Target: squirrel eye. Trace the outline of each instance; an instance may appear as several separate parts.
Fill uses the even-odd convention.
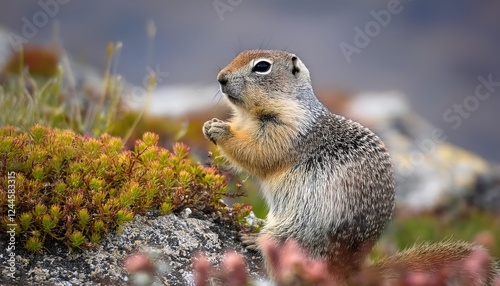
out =
[[[270,73],[272,65],[270,62],[264,60],[260,60],[262,61],[258,61],[254,66],[253,65],[252,72],[256,72],[256,73],[265,75],[266,74]]]

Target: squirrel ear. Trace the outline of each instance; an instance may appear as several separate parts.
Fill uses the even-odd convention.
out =
[[[293,65],[292,74],[295,75],[300,72],[300,70],[297,64],[298,57],[294,56],[293,55],[292,60]]]

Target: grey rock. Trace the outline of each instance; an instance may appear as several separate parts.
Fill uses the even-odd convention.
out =
[[[146,285],[148,281],[156,285],[192,285],[194,275],[191,268],[193,254],[202,251],[212,263],[219,264],[224,253],[228,250],[236,250],[245,256],[250,275],[254,277],[263,275],[261,257],[256,253],[250,252],[243,248],[236,236],[236,231],[230,224],[219,219],[214,220],[198,214],[194,219],[194,214],[189,218],[183,218],[173,215],[150,217],[137,215],[131,223],[125,225],[121,234],[108,234],[97,247],[90,249],[70,251],[65,245],[54,243],[46,244],[43,254],[31,254],[26,252],[21,245],[16,245],[16,280],[8,279],[7,270],[4,266],[0,280],[0,285],[131,285]],[[130,277],[124,266],[124,259],[137,252],[145,254],[153,261],[157,269],[156,274],[146,277],[144,272]],[[1,265],[6,265],[7,256],[3,255],[0,259]],[[6,249],[4,238],[0,242],[0,249]],[[188,227],[181,227],[184,223]]]
[[[493,212],[500,214],[500,166],[495,166],[485,173],[480,175],[476,181],[475,188],[475,195],[470,195],[469,198],[470,202],[474,205]]]

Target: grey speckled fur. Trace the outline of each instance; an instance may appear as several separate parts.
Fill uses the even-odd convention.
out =
[[[265,187],[262,191],[270,208],[268,216],[269,223],[264,227],[264,232],[282,241],[291,238],[295,239],[313,255],[317,257],[328,257],[332,262],[345,259],[345,252],[354,254],[367,242],[375,242],[390,220],[394,207],[394,185],[393,170],[390,158],[382,142],[371,131],[357,123],[326,111],[319,113],[313,127],[296,140],[296,150],[300,150],[299,160],[285,175],[280,185],[273,187]]]

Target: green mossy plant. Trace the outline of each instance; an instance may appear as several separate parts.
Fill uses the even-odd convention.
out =
[[[142,140],[138,140],[132,150],[125,150],[120,139],[105,134],[97,139],[82,136],[72,131],[48,128],[40,125],[36,125],[27,132],[22,132],[14,127],[0,127],[0,226],[4,234],[8,224],[7,207],[8,172],[15,172],[16,192],[15,208],[16,212],[17,235],[27,250],[34,252],[40,252],[48,238],[61,241],[71,248],[80,248],[94,245],[107,233],[114,230],[120,231],[123,225],[133,219],[135,214],[143,214],[150,210],[157,209],[162,215],[188,208],[209,213],[218,213],[242,226],[246,224],[245,217],[250,211],[250,206],[236,204],[234,208],[230,208],[221,200],[225,196],[240,196],[227,193],[225,177],[220,174],[217,166],[205,167],[188,159],[189,147],[177,142],[170,151],[157,146],[158,136],[152,133],[144,133]]]

